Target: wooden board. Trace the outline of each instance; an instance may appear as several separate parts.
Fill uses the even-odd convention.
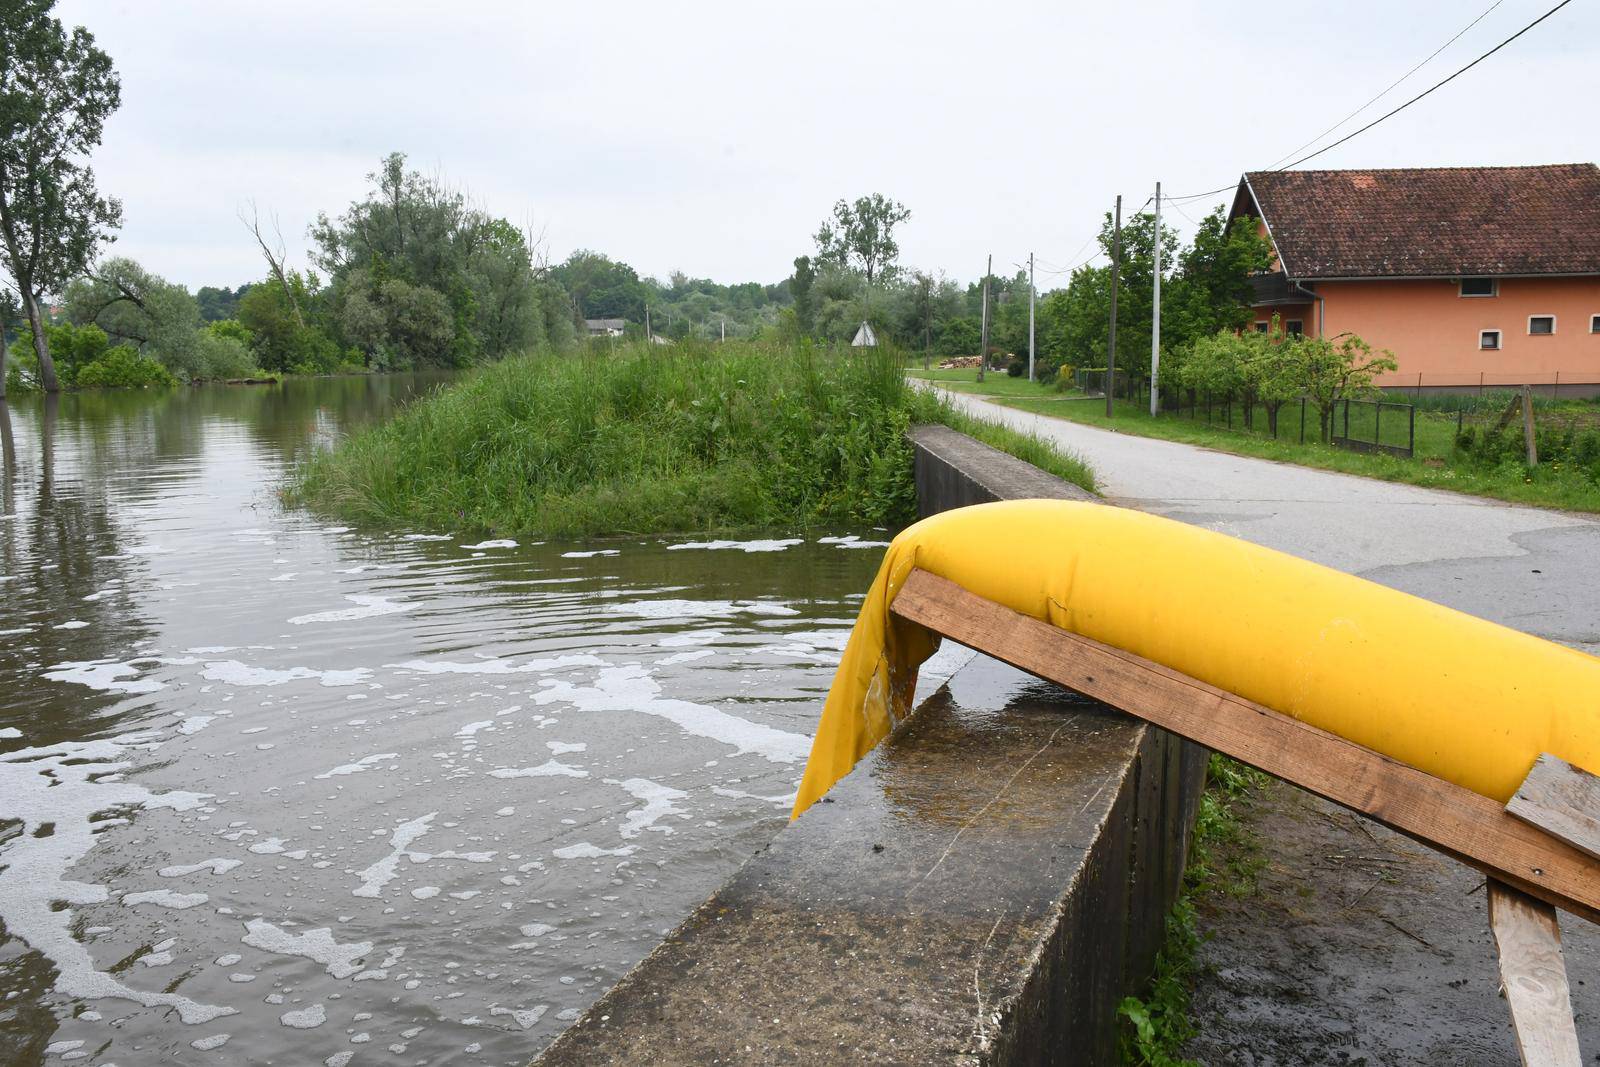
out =
[[[1127,652],[1073,634],[984,599],[943,578],[916,569],[891,604],[892,612],[1030,673],[1099,700],[1380,821],[1534,897],[1600,924],[1600,861],[1507,814],[1502,804],[1331,734]]]
[[[1488,883],[1488,909],[1491,928],[1497,945],[1503,988],[1511,1014],[1522,1063],[1527,1067],[1581,1067],[1581,1057],[1571,1005],[1569,986],[1564,964],[1555,909],[1491,878]]]
[[[1542,754],[1506,808],[1510,814],[1547,832],[1595,858],[1600,858],[1600,778],[1549,754]]]

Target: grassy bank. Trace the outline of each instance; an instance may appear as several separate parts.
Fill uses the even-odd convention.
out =
[[[1280,431],[1286,439],[1275,440],[1265,432],[1265,412],[1257,410],[1254,431],[1242,428],[1235,408],[1233,428],[1169,412],[1152,418],[1144,402],[1116,401],[1113,418],[1106,418],[1103,399],[1090,399],[991,372],[984,383],[977,383],[973,369],[926,372],[913,368],[911,375],[930,378],[953,390],[985,396],[1017,409],[1149,437],[1154,437],[1283,462],[1539,506],[1591,512],[1600,511],[1600,491],[1596,468],[1557,461],[1529,468],[1519,462],[1487,463],[1456,448],[1456,420],[1453,412],[1421,408],[1416,415],[1415,457],[1361,454],[1313,441],[1299,444],[1298,405],[1284,409]],[[1397,427],[1385,427],[1383,440],[1405,444],[1403,421],[1396,415]],[[1314,410],[1310,411],[1307,436],[1316,437]]]
[[[560,536],[904,525],[915,516],[915,498],[906,428],[915,423],[946,423],[1090,489],[1093,477],[1080,461],[1030,437],[956,413],[940,398],[907,386],[901,358],[887,352],[834,353],[753,343],[720,345],[620,346],[613,351],[531,355],[502,362],[413,405],[389,422],[358,433],[304,464],[285,493],[288,499],[355,522]]]

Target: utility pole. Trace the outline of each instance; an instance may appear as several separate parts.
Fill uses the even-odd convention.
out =
[[[1108,419],[1114,417],[1114,381],[1116,346],[1117,310],[1121,252],[1120,233],[1121,199],[1119,194],[1116,198],[1112,268],[1108,352],[1107,366],[1104,386],[1106,405],[1106,415]]]
[[[1153,418],[1159,413],[1159,373],[1161,321],[1160,317],[1162,244],[1161,237],[1161,184],[1158,180],[1155,192],[1154,233],[1153,310],[1150,390],[1150,413]]]
[[[1035,381],[1035,299],[1036,295],[1034,267],[1034,253],[1030,252],[1029,263],[1030,298],[1029,307],[1029,352],[1028,373],[1030,382]]]
[[[650,321],[650,309],[648,304],[645,309],[646,342],[650,341],[652,337]]]
[[[720,324],[721,328],[721,332],[720,339],[724,344],[726,340],[726,324],[725,319],[722,319]]]
[[[992,252],[988,257],[982,288],[980,358],[977,379],[980,383],[985,380],[989,331],[988,308],[989,278],[992,271]]]

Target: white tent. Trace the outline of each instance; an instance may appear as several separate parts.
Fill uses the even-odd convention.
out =
[[[863,321],[850,344],[854,347],[876,347],[878,343],[873,329],[868,321]]]

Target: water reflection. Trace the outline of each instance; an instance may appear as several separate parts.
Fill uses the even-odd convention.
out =
[[[0,405],[6,452],[0,511],[0,981],[0,1063],[82,1055],[81,1063],[342,1062],[361,1058],[522,1064],[782,824],[821,697],[879,552],[812,540],[771,551],[679,547],[662,538],[579,545],[353,530],[278,509],[273,489],[304,451],[439,384],[438,377],[300,380],[283,386],[83,395]]]

